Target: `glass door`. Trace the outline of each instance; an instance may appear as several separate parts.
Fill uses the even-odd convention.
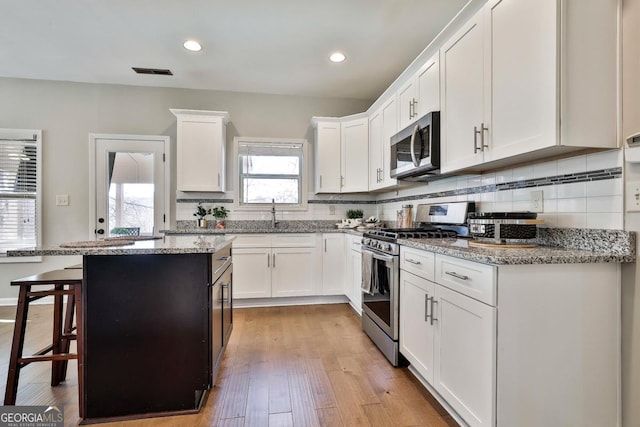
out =
[[[158,230],[164,228],[168,202],[165,166],[165,143],[168,139],[145,140],[131,138],[121,139],[98,136],[95,140],[95,230],[96,238],[133,236],[150,236],[158,234]]]

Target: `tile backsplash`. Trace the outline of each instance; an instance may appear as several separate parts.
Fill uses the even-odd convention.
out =
[[[345,217],[347,209],[363,209],[365,217],[375,215],[386,221],[395,221],[397,211],[405,204],[435,203],[453,201],[475,201],[478,210],[486,212],[495,211],[530,211],[531,192],[542,190],[543,194],[543,212],[537,216],[545,221],[545,227],[609,229],[623,229],[623,211],[622,150],[612,150],[522,166],[484,174],[455,176],[390,192],[365,195],[309,195],[309,202],[307,211],[277,211],[278,220],[334,220],[338,222]],[[233,211],[233,194],[227,193],[218,198],[177,199],[177,220],[194,220],[192,215],[199,200],[210,206],[222,204],[231,209],[230,220],[266,220],[271,218],[269,208],[262,211]]]

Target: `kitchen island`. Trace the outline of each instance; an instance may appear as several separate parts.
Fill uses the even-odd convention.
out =
[[[223,236],[172,236],[157,240],[138,241],[124,246],[70,248],[57,247],[10,250],[9,256],[83,255],[82,324],[78,330],[82,333],[84,350],[79,355],[79,410],[83,423],[197,412],[209,388],[213,386],[219,362],[231,329],[231,238]]]

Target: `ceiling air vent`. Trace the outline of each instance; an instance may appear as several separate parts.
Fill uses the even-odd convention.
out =
[[[168,69],[160,69],[148,68],[132,67],[133,70],[138,74],[142,74],[161,75],[165,75],[170,76],[174,74]]]

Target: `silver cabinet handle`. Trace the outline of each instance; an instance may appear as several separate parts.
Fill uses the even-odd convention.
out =
[[[267,266],[270,267],[270,254],[267,254]]]
[[[221,185],[221,177],[219,172],[217,175],[218,183],[218,187],[222,186]]]
[[[273,257],[273,268],[277,267],[276,266],[276,255],[274,252]]]
[[[327,240],[325,237],[324,242],[324,251],[326,254],[327,250]]]
[[[480,144],[481,148],[480,148],[483,152],[485,148],[488,148],[488,145],[485,145],[484,139],[485,131],[488,131],[488,128],[484,126],[486,125],[483,123],[481,123],[480,132],[480,138],[481,142]]]
[[[412,110],[413,104],[411,100],[409,103],[409,120],[411,120],[413,116]]]
[[[455,272],[448,272],[448,271],[444,273],[446,274],[462,280],[468,280],[469,278],[468,276],[462,275]]]
[[[478,153],[476,152],[482,149],[480,148],[479,148],[477,144],[478,134],[482,133],[480,132],[482,131],[478,130],[477,126],[474,126],[474,154]]]
[[[320,175],[319,178],[319,187],[322,188],[322,175]]]
[[[225,295],[225,290],[228,290],[230,286],[230,283],[224,284],[225,283],[221,284],[221,302],[225,302],[229,301],[229,300],[228,296],[226,298]],[[228,295],[228,291],[227,294]]]
[[[340,186],[341,188],[344,187],[344,180],[345,180],[344,176],[340,176]]]
[[[430,317],[429,313],[429,309],[431,297],[426,293],[425,294],[425,317],[424,321],[427,322],[429,321],[429,317]]]
[[[413,99],[413,117],[417,117],[418,116],[417,109],[417,105],[418,101],[414,98]]]
[[[418,261],[408,258],[405,258],[405,262],[406,261],[412,264],[416,265],[420,265],[421,263],[422,262]]]
[[[435,311],[434,310],[434,305],[438,303],[435,299],[435,297],[432,297],[431,300],[431,310],[430,321],[430,325],[433,325],[434,321],[435,321],[439,320],[434,316]]]

